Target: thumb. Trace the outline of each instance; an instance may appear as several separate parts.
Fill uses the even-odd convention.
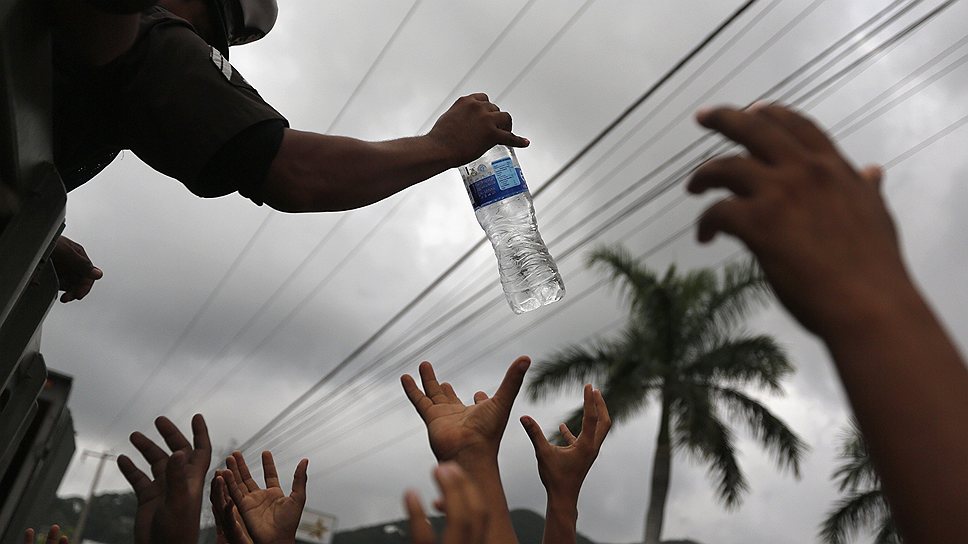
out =
[[[536,454],[540,454],[550,445],[546,438],[542,432],[540,427],[535,420],[528,416],[521,416],[520,421],[533,445]]]
[[[307,495],[306,491],[308,478],[307,472],[309,463],[308,459],[303,459],[298,463],[293,480],[292,490],[290,497],[297,501],[301,505],[305,505],[307,499]]]
[[[498,389],[492,398],[509,411],[510,411],[523,383],[525,375],[531,363],[530,358],[523,356],[516,359],[508,369],[504,378]]]

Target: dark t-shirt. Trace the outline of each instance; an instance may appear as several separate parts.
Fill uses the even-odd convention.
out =
[[[280,145],[287,121],[258,94],[218,51],[203,40],[187,22],[158,6],[143,12],[139,37],[131,50],[103,68],[84,69],[64,61],[65,55],[55,53],[54,98],[54,150],[56,163],[68,192],[86,182],[111,162],[120,151],[128,148],[154,169],[180,181],[196,195],[215,198],[237,191],[261,204],[261,187]]]

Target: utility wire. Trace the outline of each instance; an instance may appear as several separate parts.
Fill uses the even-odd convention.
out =
[[[461,265],[472,253],[482,246],[486,238],[482,238],[476,244],[387,322],[320,380],[283,410],[240,447],[247,450],[257,437],[266,432],[291,413],[297,406],[310,397],[344,367],[354,360],[422,300]],[[570,160],[539,189],[535,193],[535,197],[552,185],[561,175],[582,158],[644,102],[677,73],[758,0],[748,0],[688,54],[617,118],[594,138]]]
[[[147,389],[149,385],[167,365],[186,340],[190,333],[197,325],[201,317],[208,309],[221,292],[227,283],[229,278],[233,275],[258,238],[266,228],[272,215],[267,214],[255,231],[202,304],[173,343],[144,379],[141,384],[126,400],[100,434],[104,436],[109,436],[124,415],[128,414]]]
[[[147,389],[150,384],[170,361],[174,354],[179,350],[191,331],[196,327],[200,318],[212,303],[241,263],[251,250],[257,238],[264,232],[274,215],[272,211],[267,211],[265,217],[246,243],[226,272],[169,349],[159,362],[154,367],[139,387],[122,406],[106,427],[102,434],[107,435],[113,430],[123,416],[128,413],[133,404]],[[424,0],[415,0],[412,6],[355,88],[341,108],[337,115],[331,122],[326,132],[331,132],[349,106],[354,100],[379,63],[396,39],[419,5]],[[339,222],[334,228],[339,227]]]
[[[909,27],[904,31],[900,33],[893,38],[889,40],[884,43],[877,49],[876,49],[867,55],[876,54],[878,50],[882,50],[890,44],[894,42],[899,36],[906,36],[907,34],[912,28],[915,29],[920,27],[920,25],[924,23],[925,19],[922,20]],[[840,77],[843,77],[843,70],[837,74],[820,85],[816,88],[822,88],[826,85],[828,85],[830,81],[835,80]],[[938,10],[935,11],[927,17],[930,17],[939,12]],[[859,63],[854,63],[850,66],[854,66],[856,67]],[[671,178],[678,178],[682,176],[676,175]],[[577,246],[573,246],[573,249],[577,249]],[[666,186],[671,187],[672,183]],[[588,240],[589,236],[584,239]],[[809,94],[805,96],[809,96]]]
[[[593,0],[586,0],[584,4],[577,10],[561,28],[558,32],[531,60],[511,81],[507,86],[504,91],[495,97],[495,101],[500,102],[509,94],[513,91],[516,87],[533,69],[547,54],[562,37],[578,22],[588,9],[593,4]]]
[[[884,169],[888,170],[897,166],[934,144],[962,128],[968,124],[968,114],[964,115],[890,160],[884,163]],[[349,464],[369,457],[404,438],[405,434],[400,434],[387,441],[368,447],[366,453],[348,458],[347,460],[322,470],[323,474],[330,473]],[[652,252],[659,247],[666,247],[684,234],[692,230],[694,223],[690,223],[685,229],[678,231],[658,245],[651,249],[647,253]],[[583,295],[605,285],[608,281],[601,281],[592,289],[581,294]],[[415,429],[408,429],[410,433],[419,435],[419,426]],[[733,255],[741,254],[742,248],[725,260],[730,261]],[[550,321],[550,316],[541,323]],[[468,364],[465,365],[459,368],[467,368]],[[641,260],[648,257],[637,257]],[[473,358],[470,362],[476,362]]]
[[[621,212],[613,216],[611,220],[601,227],[593,235],[616,224],[647,202],[659,197],[674,185],[676,180],[685,175],[706,158],[718,150],[714,149],[697,160],[676,172],[657,187],[650,191],[644,197],[641,197]],[[712,136],[707,134],[642,178],[632,186],[607,202],[585,217],[596,217],[613,205],[622,201],[638,186],[650,179],[671,165],[700,145],[704,141]],[[850,41],[853,33],[839,40],[833,45],[782,81],[767,93],[772,92],[786,82],[794,81],[799,73],[814,66],[826,56],[835,51],[841,45]],[[440,324],[449,322],[459,312],[488,292],[489,288],[485,287],[464,300],[462,304],[457,305],[450,311],[439,317],[428,329],[432,329]],[[576,250],[591,238],[587,237],[560,256],[559,261],[567,257],[571,252]],[[294,421],[311,412],[313,407],[309,406],[291,419]],[[575,230],[575,224],[570,228],[558,238],[563,238]],[[905,13],[901,12],[894,15],[888,24]],[[818,88],[828,85],[837,75],[823,83]],[[879,16],[875,16],[866,24],[877,21]],[[422,349],[426,349],[434,344],[423,344]],[[878,32],[885,27],[887,23],[876,28]],[[879,49],[874,49],[868,56],[876,53]],[[811,76],[815,77],[821,71],[817,71]],[[326,403],[326,399],[322,399],[318,402]],[[371,367],[380,362],[375,360]],[[874,34],[870,33],[864,38],[868,38]],[[451,332],[457,327],[450,327]],[[471,315],[478,315],[478,311]],[[837,60],[843,57],[838,55]],[[830,62],[826,66],[831,66]]]
[[[224,345],[222,350],[205,364],[202,366],[208,366],[212,361],[220,359],[236,340],[242,336],[243,332],[261,316],[262,311],[271,304],[280,293],[281,290],[277,290],[256,313],[243,328],[231,341]],[[504,39],[517,22],[517,18],[507,25],[498,37],[480,57],[476,63],[467,71],[462,79],[462,82],[468,79],[472,73],[476,70],[493,51],[502,39]],[[579,17],[572,17],[567,25],[558,30],[555,34],[542,50],[538,57],[533,58],[529,64],[534,65],[539,60],[543,53],[547,52],[550,48],[572,25]],[[393,212],[383,215],[367,237],[369,240],[374,233],[386,225],[393,216]],[[228,375],[233,373],[239,369],[242,364],[249,359],[252,352],[246,356],[238,363],[222,374]],[[282,327],[276,327],[270,335],[262,340],[258,346],[252,351],[256,351],[277,333],[282,330]],[[413,193],[409,193],[404,195],[394,208],[394,211],[407,200],[410,199]],[[299,303],[298,308],[303,308],[307,299],[314,297],[317,291],[313,290],[310,294]],[[533,4],[534,0],[530,0],[518,13],[516,17],[520,16],[523,13]],[[359,251],[355,251],[347,255],[343,259],[336,267],[339,268],[353,255]],[[337,224],[327,234],[327,239],[338,230],[341,225]],[[291,322],[294,312],[290,312],[284,319],[285,323]],[[202,397],[203,398],[210,394],[219,387],[210,387]],[[167,405],[172,405],[183,397],[186,390],[182,390],[181,397],[177,397]],[[428,125],[436,118],[433,113],[430,118],[425,121],[424,126]],[[406,21],[406,17],[398,28],[397,35]],[[393,40],[391,37],[391,41],[384,48],[385,52]],[[501,93],[507,95],[508,88]],[[336,121],[334,120],[329,130],[331,130]],[[318,246],[314,252],[319,250],[322,246]],[[307,257],[304,263],[308,261],[310,257]],[[368,75],[372,72],[372,65]],[[363,80],[358,87],[362,87]],[[408,15],[412,14],[414,7]],[[357,248],[362,245],[364,244],[360,243]],[[368,78],[365,76],[364,81]]]

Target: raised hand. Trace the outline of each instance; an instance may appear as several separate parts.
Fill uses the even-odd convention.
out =
[[[751,249],[784,305],[808,328],[819,334],[865,321],[867,305],[910,283],[899,249],[896,230],[880,193],[881,169],[873,167],[858,171],[842,156],[834,144],[812,121],[784,107],[763,105],[744,110],[718,108],[699,113],[698,122],[745,146],[750,153],[712,160],[699,168],[688,185],[689,192],[701,193],[714,188],[726,188],[734,194],[710,207],[700,219],[698,234],[700,241],[707,242],[720,231],[738,237]]]
[[[68,544],[68,539],[66,535],[61,535],[59,526],[55,524],[51,526],[45,540],[45,544]],[[25,544],[36,544],[36,534],[33,528],[29,528],[25,531],[23,543]]]
[[[292,490],[288,497],[282,490],[271,453],[267,451],[262,454],[263,471],[265,478],[266,488],[262,489],[252,476],[241,453],[235,452],[225,460],[228,470],[219,471],[218,475],[224,482],[239,514],[246,530],[254,544],[290,544],[295,542],[295,536],[307,498],[306,492],[308,460],[304,459],[299,462],[295,471]]]
[[[961,431],[968,426],[968,369],[958,350],[911,279],[904,264],[892,218],[880,193],[880,168],[854,169],[820,128],[800,114],[779,106],[759,106],[745,110],[718,108],[698,113],[699,123],[743,145],[750,154],[712,160],[697,171],[689,185],[690,192],[701,193],[712,188],[725,188],[733,194],[709,208],[699,222],[699,240],[708,241],[720,231],[740,238],[756,256],[780,300],[803,325],[820,336],[827,345],[867,441],[897,525],[905,542],[956,542],[968,535],[968,463],[968,435]],[[931,452],[930,462],[925,462],[925,452]]]
[[[210,465],[212,449],[205,420],[199,413],[192,418],[193,444],[189,442],[173,423],[165,417],[160,417],[155,420],[156,427],[172,453],[168,453],[140,432],[132,433],[130,440],[149,464],[152,478],[137,468],[132,460],[124,455],[118,457],[118,466],[136,494],[138,505],[135,520],[134,539],[137,544],[164,544],[178,542],[196,542],[198,538],[202,497],[206,473]]]
[[[60,299],[63,303],[83,299],[92,289],[94,282],[102,278],[104,274],[99,268],[95,267],[82,246],[66,237],[60,236],[57,240],[51,255],[52,263],[57,274],[60,290],[65,291]]]
[[[490,398],[482,390],[474,394],[474,404],[466,405],[461,401],[450,384],[446,382],[439,383],[430,362],[424,362],[418,367],[424,391],[419,389],[410,374],[402,376],[401,381],[406,394],[427,426],[431,448],[439,462],[457,460],[461,457],[496,459],[500,445],[514,401],[519,391],[530,363],[530,358],[520,357],[512,363],[494,396]]]
[[[484,544],[488,517],[488,512],[483,498],[468,475],[456,463],[441,463],[433,472],[442,496],[437,502],[447,517],[447,524],[440,544]],[[405,504],[409,519],[411,544],[436,544],[437,540],[417,494],[411,490],[405,496]]]
[[[225,482],[222,476],[217,474],[213,479],[210,486],[210,500],[216,531],[216,544],[253,544],[253,540],[247,531],[236,507],[230,496]]]
[[[538,465],[539,476],[550,497],[572,499],[576,502],[584,479],[597,457],[603,442],[611,426],[611,420],[600,390],[594,390],[591,385],[585,385],[582,428],[577,439],[563,422],[559,428],[565,446],[552,445],[545,437],[536,421],[528,416],[522,416],[521,422],[534,447]]]
[[[531,144],[528,140],[512,133],[512,119],[510,114],[501,110],[497,105],[491,103],[487,95],[483,93],[477,93],[459,98],[437,121],[427,136],[443,149],[447,150],[448,161],[454,166],[460,166],[476,159],[493,146],[501,144],[513,147],[525,147]]]

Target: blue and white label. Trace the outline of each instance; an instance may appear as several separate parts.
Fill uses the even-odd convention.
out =
[[[504,158],[491,163],[493,174],[471,183],[468,187],[468,191],[474,210],[527,191],[527,186],[520,168],[516,168],[510,158]],[[480,164],[479,168],[485,166]]]

